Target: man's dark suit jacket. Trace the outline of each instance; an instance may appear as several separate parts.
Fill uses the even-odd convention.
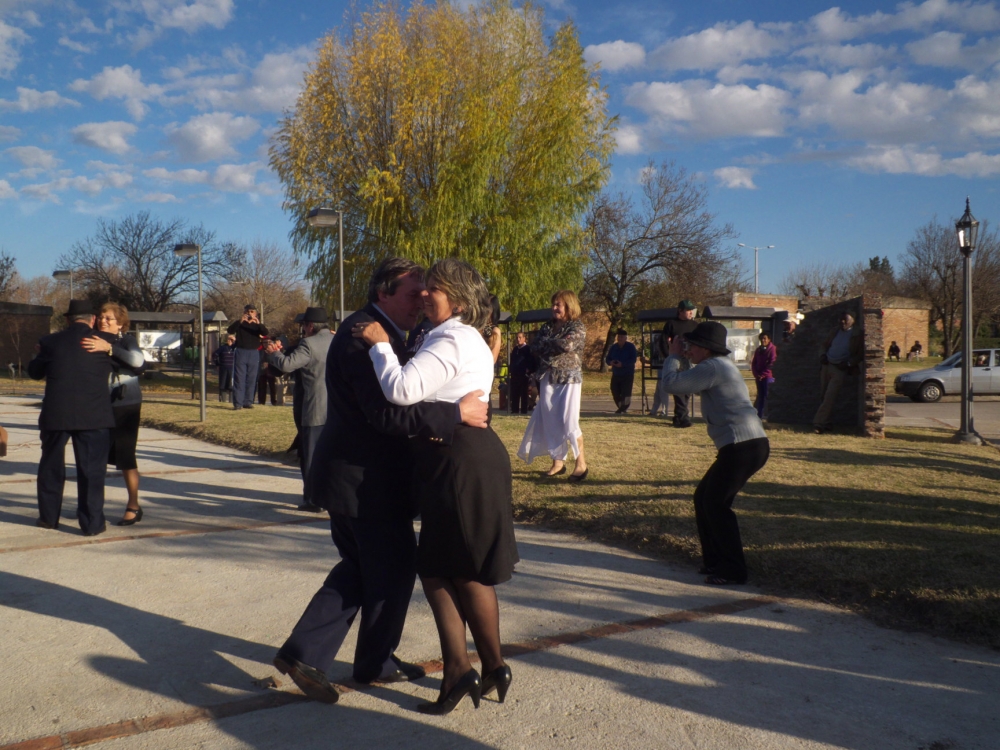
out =
[[[367,520],[389,520],[415,517],[416,510],[413,494],[410,490],[412,465],[409,435],[451,442],[457,419],[456,404],[441,402],[425,402],[410,406],[394,406],[384,397],[364,342],[352,336],[353,325],[362,322],[379,322],[389,335],[393,350],[402,358],[406,348],[394,326],[371,304],[347,318],[339,328],[329,349],[326,370],[328,418],[317,447],[312,469],[315,503],[334,513]]]
[[[104,352],[88,352],[81,346],[82,339],[96,335],[94,330],[84,323],[77,322],[62,331],[43,337],[40,341],[41,350],[28,365],[29,375],[35,379],[46,378],[45,392],[39,422],[40,429],[47,431],[73,431],[112,428],[115,424],[109,393],[109,378],[112,368],[111,356]]]

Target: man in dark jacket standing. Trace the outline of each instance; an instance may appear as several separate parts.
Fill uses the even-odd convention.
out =
[[[245,306],[243,317],[228,327],[228,333],[235,335],[235,351],[233,381],[233,404],[235,411],[244,408],[253,408],[254,395],[261,363],[261,337],[268,334],[267,328],[260,323],[255,305],[249,304]]]
[[[387,332],[396,355],[405,360],[405,331],[414,327],[422,307],[423,268],[402,258],[389,258],[379,266],[369,283],[368,304],[342,322],[330,346],[326,366],[328,416],[317,446],[311,473],[314,501],[330,512],[332,536],[341,558],[312,600],[273,661],[279,671],[290,676],[303,692],[316,700],[335,704],[339,694],[325,676],[359,611],[360,623],[353,663],[353,678],[360,683],[407,681],[425,676],[422,667],[401,661],[394,653],[400,640],[415,579],[416,543],[412,522],[416,514],[415,499],[411,492],[412,468],[411,437],[451,443],[456,423],[485,428],[487,404],[479,400],[480,391],[469,394],[458,403],[424,402],[410,406],[396,406],[385,400],[364,341],[351,335],[356,323],[378,321]]]
[[[688,299],[678,302],[676,320],[668,320],[665,324],[658,343],[664,356],[668,356],[670,344],[676,336],[683,336],[683,334],[693,332],[697,325],[694,320],[698,307]],[[692,427],[691,412],[691,394],[673,394],[674,406],[673,427],[683,428]],[[690,365],[689,361],[684,357],[681,369],[688,369]]]
[[[219,387],[219,402],[231,402],[233,393],[233,371],[235,359],[235,335],[228,333],[226,341],[220,345],[212,355],[212,363],[218,367]]]
[[[616,333],[616,343],[611,346],[605,361],[612,369],[610,388],[612,396],[617,408],[615,414],[625,414],[630,406],[633,386],[636,362],[639,357],[635,345],[628,341],[628,334],[625,329],[619,328]]]
[[[110,430],[115,424],[109,393],[109,379],[112,368],[109,352],[91,352],[83,348],[83,340],[94,336],[95,311],[87,300],[71,300],[66,317],[69,324],[66,330],[41,338],[38,353],[28,366],[29,375],[34,379],[47,379],[39,422],[42,449],[37,478],[39,517],[36,526],[48,529],[58,528],[65,481],[64,451],[67,442],[72,440],[76,464],[78,497],[78,522],[85,536],[94,536],[107,530],[104,510],[105,482],[110,443]]]
[[[271,342],[266,349],[268,363],[285,374],[294,374],[296,379],[295,400],[294,404],[300,416],[297,425],[299,429],[298,448],[303,479],[303,505],[298,509],[306,511],[319,512],[323,509],[314,503],[310,472],[319,437],[327,420],[328,411],[326,377],[327,357],[333,337],[328,325],[328,316],[325,307],[309,307],[303,316],[302,325],[303,336],[297,345],[286,353],[280,340]]]
[[[511,414],[528,414],[528,396],[530,377],[537,365],[535,358],[527,344],[526,335],[522,330],[516,333],[516,344],[511,351],[509,367],[510,379],[510,392]]]

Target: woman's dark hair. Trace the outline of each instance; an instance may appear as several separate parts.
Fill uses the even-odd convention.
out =
[[[500,321],[500,314],[501,310],[499,301],[496,295],[491,294],[489,298],[491,311],[489,323],[496,326]]]
[[[422,280],[424,276],[424,268],[413,261],[397,257],[390,257],[383,261],[378,267],[369,281],[368,294],[368,303],[378,303],[379,295],[393,296],[405,277],[412,276]]]

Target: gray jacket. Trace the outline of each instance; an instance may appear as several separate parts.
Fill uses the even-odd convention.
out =
[[[116,408],[141,403],[142,397],[139,378],[135,371],[142,367],[144,363],[144,356],[134,336],[126,334],[121,334],[115,338],[111,339],[112,347],[111,355],[113,366],[113,370],[109,384],[113,407]]]
[[[302,427],[322,426],[326,424],[327,416],[326,364],[328,352],[334,336],[330,330],[324,329],[313,335],[305,337],[287,354],[276,352],[268,356],[268,362],[284,373],[295,373],[296,377],[302,385],[303,400],[302,409]]]

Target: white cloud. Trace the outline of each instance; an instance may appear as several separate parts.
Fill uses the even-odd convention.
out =
[[[768,28],[759,27],[749,20],[740,24],[722,23],[687,36],[669,40],[649,54],[649,63],[670,70],[684,70],[689,69],[708,70],[727,65],[736,65],[746,60],[766,58],[788,49],[790,41],[787,31],[792,25],[768,25]]]
[[[0,19],[0,77],[8,77],[20,62],[20,55],[17,48],[31,38],[21,29],[8,25]]]
[[[20,146],[6,149],[4,153],[15,159],[28,169],[33,169],[48,170],[53,169],[61,163],[55,156],[53,151],[47,151],[35,146]]]
[[[163,192],[152,192],[144,194],[140,197],[140,201],[156,203],[179,203],[180,201],[177,197],[172,194]]]
[[[312,57],[312,51],[305,46],[289,52],[266,54],[252,71],[219,75],[190,75],[202,68],[197,62],[191,62],[184,68],[170,68],[163,73],[173,80],[172,89],[187,91],[178,99],[196,102],[198,106],[219,110],[237,110],[245,112],[281,112],[294,105],[302,87],[304,74]]]
[[[60,96],[57,92],[52,90],[43,92],[23,87],[17,87],[18,98],[14,100],[8,100],[0,99],[0,110],[13,110],[23,112],[32,112],[42,109],[64,106],[80,106],[77,101]]]
[[[602,69],[613,72],[633,67],[640,67],[644,64],[646,55],[644,47],[640,44],[618,40],[617,41],[587,46],[584,51],[584,58],[589,63],[600,63]]]
[[[183,125],[170,124],[165,130],[169,140],[176,148],[183,159],[196,162],[211,161],[236,156],[237,152],[233,144],[247,139],[260,129],[260,125],[255,119],[248,117],[239,117],[227,112],[217,112],[194,117]]]
[[[732,189],[758,189],[753,181],[753,170],[746,168],[731,166],[717,169],[712,173],[724,187]]]
[[[956,175],[962,177],[994,177],[1000,175],[1000,155],[990,155],[979,152],[972,152],[959,157],[945,158],[933,151],[919,151],[915,148],[908,147],[873,149],[868,154],[850,159],[849,164],[864,171],[929,176]]]
[[[666,82],[638,83],[628,87],[626,95],[627,103],[645,112],[656,126],[665,132],[701,138],[736,136],[768,137],[782,135],[787,117],[784,111],[791,101],[789,92],[763,83],[754,88],[743,84],[729,86],[715,84],[702,80],[692,80],[679,83]]]
[[[93,47],[72,40],[65,36],[59,38],[58,44],[76,52],[87,54],[93,52]]]
[[[8,199],[12,199],[16,197],[17,193],[6,180],[0,179],[0,200]]]
[[[128,112],[137,120],[142,119],[148,110],[144,102],[159,96],[163,91],[163,87],[155,84],[146,85],[142,81],[141,71],[126,64],[119,67],[106,67],[90,80],[78,79],[69,85],[72,91],[86,92],[99,101],[110,98],[124,99]]]
[[[144,176],[165,182],[175,182],[183,184],[201,184],[213,187],[220,191],[256,194],[272,194],[275,190],[270,186],[256,183],[255,176],[257,172],[266,168],[262,162],[252,162],[245,164],[222,164],[212,173],[206,170],[185,169],[172,171],[162,168],[155,168],[143,171]]]
[[[17,128],[12,126],[0,125],[0,142],[17,140],[21,136],[21,131]]]
[[[793,52],[793,56],[800,57],[819,63],[842,68],[862,68],[869,69],[895,60],[898,56],[898,50],[893,46],[885,47],[871,43],[857,45],[821,44],[805,46]]]
[[[143,0],[142,7],[148,19],[158,27],[182,29],[188,33],[192,33],[206,26],[222,29],[232,18],[234,6],[233,0],[193,0],[189,2],[182,0]]]
[[[904,2],[898,4],[898,13],[886,13],[879,11],[866,16],[851,16],[835,6],[812,17],[807,24],[810,31],[821,39],[829,41],[843,41],[865,35],[884,34],[902,31],[919,31],[927,29],[935,24],[946,23],[956,28],[983,33],[1000,28],[1000,12],[993,2],[986,3],[965,1],[955,2],[948,0],[926,0],[922,3]]]
[[[977,70],[987,68],[1000,61],[1000,38],[980,38],[974,46],[963,46],[965,35],[961,33],[942,31],[906,45],[906,49],[915,63],[922,65],[949,68],[959,68]]]
[[[119,121],[110,121],[99,123],[87,123],[79,125],[71,130],[75,143],[91,146],[116,154],[126,153],[130,148],[127,138],[137,132],[137,127],[130,123]]]
[[[626,125],[620,125],[615,133],[616,143],[616,152],[622,154],[635,154],[642,153],[643,149],[643,142],[641,129],[633,125]]]

